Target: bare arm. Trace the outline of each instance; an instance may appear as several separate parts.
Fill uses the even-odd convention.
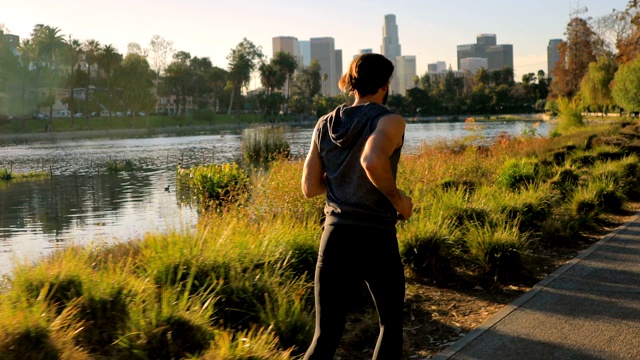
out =
[[[361,164],[370,180],[392,203],[402,218],[407,219],[411,216],[412,206],[411,199],[398,189],[392,171],[390,157],[395,150],[402,145],[403,136],[405,128],[405,121],[401,116],[395,115],[389,115],[380,119],[375,130],[366,142],[361,158]]]
[[[311,145],[307,156],[304,163],[301,185],[302,185],[302,191],[305,197],[310,198],[326,193],[327,189],[326,180],[326,175],[325,171],[316,141],[316,130],[314,130]]]

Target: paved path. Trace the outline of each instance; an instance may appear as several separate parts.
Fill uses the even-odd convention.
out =
[[[538,284],[530,291],[489,319],[480,327],[462,338],[433,359],[469,360],[474,359],[516,359],[520,360],[537,359],[582,359],[587,360],[640,359],[640,213],[634,219],[619,228]]]

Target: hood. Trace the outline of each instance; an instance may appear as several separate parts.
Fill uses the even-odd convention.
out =
[[[368,104],[354,106],[342,105],[337,108],[331,113],[327,115],[327,122],[330,139],[336,144],[341,147],[349,147],[360,139],[363,133],[370,125],[372,121],[378,118],[381,114],[392,113],[389,109],[382,105],[374,103],[366,103]]]

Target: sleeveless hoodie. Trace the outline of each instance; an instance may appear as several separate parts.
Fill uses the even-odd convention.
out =
[[[395,229],[397,218],[397,212],[389,199],[377,188],[370,181],[360,162],[361,155],[368,139],[376,128],[380,118],[392,112],[385,106],[373,103],[355,106],[341,105],[332,112],[319,119],[315,130],[315,139],[324,165],[327,178],[327,192],[325,210],[325,224],[330,225],[343,224],[362,225],[390,229]],[[401,147],[394,151],[390,158],[393,177],[396,178]]]

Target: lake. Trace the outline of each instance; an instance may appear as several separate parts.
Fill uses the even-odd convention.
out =
[[[238,160],[241,155],[242,129],[230,129],[197,133],[189,136],[156,135],[152,137],[129,139],[104,138],[100,133],[91,139],[74,140],[58,137],[53,140],[13,140],[6,135],[0,146],[0,168],[10,168],[15,172],[42,170],[50,171],[55,176],[45,180],[0,182],[0,274],[9,272],[16,261],[31,261],[54,250],[73,244],[88,245],[95,243],[124,241],[142,236],[146,232],[190,229],[196,224],[198,216],[197,209],[178,198],[175,192],[175,170],[178,163],[190,166],[213,162],[220,163]],[[415,153],[421,144],[443,139],[454,139],[471,135],[463,122],[408,123],[406,131],[404,153]],[[491,139],[503,131],[517,136],[534,123],[529,121],[511,121],[507,122],[477,122],[486,138]],[[308,148],[313,125],[289,127],[286,136],[292,148],[292,156],[303,157]],[[105,166],[107,160],[133,160],[140,169],[129,173],[107,174]],[[542,135],[547,136],[551,125],[542,122],[536,131]]]

